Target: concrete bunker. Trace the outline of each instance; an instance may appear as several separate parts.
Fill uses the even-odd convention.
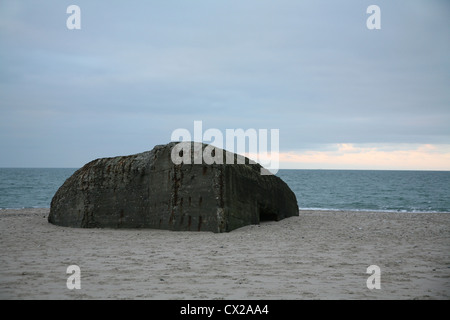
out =
[[[261,166],[246,159],[244,164],[226,164],[186,163],[174,164],[171,160],[171,151],[178,143],[174,142],[165,145],[156,146],[153,150],[134,155],[99,159],[90,162],[74,173],[58,190],[52,200],[48,221],[56,225],[87,228],[97,227],[118,228],[150,228],[183,231],[200,231],[227,232],[246,225],[259,223],[263,221],[277,221],[287,217],[298,215],[297,199],[292,191],[279,177],[272,175],[261,175]],[[221,149],[212,149],[216,152],[228,153]],[[199,146],[192,142],[192,151]],[[209,145],[201,144],[202,150]]]

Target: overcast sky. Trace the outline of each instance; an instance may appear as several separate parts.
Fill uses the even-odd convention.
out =
[[[393,169],[421,169],[450,170],[450,1],[384,1],[252,0],[54,1],[46,0],[34,1],[0,0],[0,167],[79,167],[96,158],[137,153],[152,149],[155,145],[169,142],[173,131],[180,127],[193,131],[194,120],[203,121],[203,129],[279,129],[282,168]],[[67,7],[76,3],[81,9],[81,30],[70,30],[66,27]],[[366,26],[367,6],[377,4],[381,10],[381,30],[369,30]]]

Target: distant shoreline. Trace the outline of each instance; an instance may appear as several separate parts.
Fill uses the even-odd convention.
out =
[[[384,171],[391,172],[389,171],[398,172],[450,172],[450,170],[419,169],[331,169],[303,168],[293,169],[285,168],[281,168],[277,171]],[[83,167],[79,167],[0,167],[0,169],[38,169],[36,170],[43,169],[54,169],[71,170],[75,171]]]
[[[450,214],[450,211],[417,211],[395,210],[384,210],[362,209],[344,209],[322,208],[299,208],[299,213],[308,213],[317,211],[318,212],[350,212],[373,213],[405,213],[420,214],[437,213]],[[10,210],[20,210],[45,209],[49,210],[51,207],[24,207],[20,208],[0,208],[0,212]]]

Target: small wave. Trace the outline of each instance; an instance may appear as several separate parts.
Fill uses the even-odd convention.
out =
[[[331,211],[338,212],[342,211],[357,212],[380,212],[401,213],[450,213],[450,210],[443,210],[441,211],[433,210],[405,209],[359,209],[351,208],[353,209],[339,208],[340,209],[334,208],[316,208],[304,207],[300,207],[299,210],[302,211]]]
[[[33,209],[50,209],[50,207],[42,206],[33,206],[29,207],[2,207],[1,206],[0,211],[5,210],[16,210]]]

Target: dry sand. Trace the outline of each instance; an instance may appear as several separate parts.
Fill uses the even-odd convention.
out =
[[[279,221],[244,227],[228,233],[218,234],[207,232],[178,232],[144,229],[123,230],[101,229],[78,229],[55,226],[47,223],[48,209],[0,210],[0,246],[1,250],[0,273],[0,299],[296,299],[450,299],[450,214],[436,213],[334,212],[324,211],[301,211],[299,216]],[[69,265],[79,265],[81,272],[81,289],[69,290],[66,285],[67,277],[66,270]],[[366,272],[369,265],[378,265],[381,270],[381,289],[368,289],[366,283],[369,276]]]

